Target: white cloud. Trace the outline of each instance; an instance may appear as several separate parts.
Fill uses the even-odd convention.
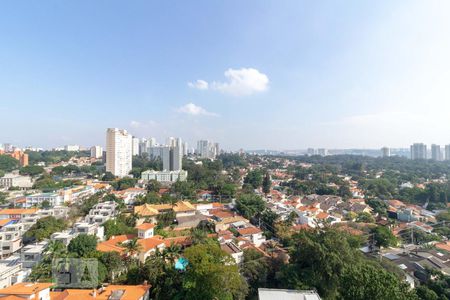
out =
[[[200,79],[194,82],[189,82],[187,86],[202,90],[212,89],[236,96],[246,96],[265,91],[268,89],[269,79],[267,75],[253,68],[248,68],[234,69],[230,68],[223,73],[227,80],[223,82],[215,81],[210,84],[206,81]]]
[[[143,122],[132,120],[130,123],[130,127],[133,128],[137,129],[138,128],[148,128],[156,126],[157,124],[156,122],[152,120]]]
[[[229,68],[224,74],[227,79],[227,82],[213,82],[212,86],[214,90],[215,89],[225,93],[228,93],[235,96],[244,96],[266,91],[268,88],[269,80],[267,76],[256,69],[250,68],[233,69]]]
[[[135,128],[139,128],[141,125],[142,124],[138,121],[132,120],[130,123],[130,127]]]
[[[189,103],[185,105],[178,108],[177,111],[177,112],[195,116],[202,116],[200,115],[207,116],[218,116],[216,113],[210,112],[201,107],[196,105],[192,103]]]
[[[201,90],[207,90],[209,87],[209,83],[203,80],[199,79],[194,82],[188,82],[188,85],[189,87]]]

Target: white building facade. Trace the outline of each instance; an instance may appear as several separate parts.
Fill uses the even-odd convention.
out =
[[[126,130],[122,130],[115,128],[107,128],[106,149],[106,171],[111,173],[116,176],[121,177],[129,176],[128,175],[132,168],[132,137]]]

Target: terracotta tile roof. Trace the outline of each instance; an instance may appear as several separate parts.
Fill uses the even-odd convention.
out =
[[[324,212],[321,212],[317,214],[316,217],[318,219],[325,219],[329,217],[329,216],[328,214]]]
[[[101,252],[117,252],[121,254],[125,253],[125,248],[119,245],[127,240],[131,240],[137,236],[133,235],[120,235],[111,238],[108,240],[97,244],[97,250]]]
[[[193,206],[190,202],[186,201],[178,201],[173,208],[174,211],[177,212],[195,211],[196,210],[195,206]]]
[[[21,282],[23,283],[18,283],[16,284],[3,289],[0,289],[0,294],[5,295],[33,295],[54,285],[52,284],[54,283],[39,283]]]
[[[0,227],[2,227],[6,225],[7,224],[13,220],[11,219],[1,219],[0,222]]]
[[[142,247],[140,251],[140,252],[144,252],[144,253],[157,248],[158,246],[165,245],[165,241],[159,238],[151,237],[152,238],[143,239],[139,239],[138,242],[141,246]]]
[[[448,252],[450,252],[450,241],[446,241],[448,242],[443,243],[445,242],[435,244],[436,248],[447,251]]]
[[[214,209],[216,210],[211,210],[208,212],[212,215],[222,219],[225,218],[229,218],[234,216],[234,215],[231,211],[218,209]]]
[[[239,234],[243,236],[247,235],[251,235],[260,233],[262,232],[259,228],[253,227],[248,227],[246,228],[238,229]]]
[[[16,215],[29,214],[33,214],[37,212],[38,210],[37,208],[34,208],[30,209],[6,209],[0,210],[0,215]]]
[[[159,214],[159,211],[153,206],[149,204],[142,204],[144,205],[134,207],[134,213],[135,213],[141,216],[154,216]]]
[[[143,230],[146,231],[155,227],[157,225],[150,223],[141,223],[143,224],[137,226],[135,227],[139,230]]]
[[[120,299],[125,300],[139,300],[146,294],[150,287],[150,285],[109,285],[104,287],[103,291],[97,290],[94,298],[93,290],[89,289],[67,289],[62,292],[50,292],[50,300],[77,300],[81,299],[85,300],[106,300],[111,299],[113,292],[123,293]]]
[[[313,228],[311,227],[307,224],[297,224],[293,226],[292,225],[292,229],[296,231],[305,230],[309,230]]]

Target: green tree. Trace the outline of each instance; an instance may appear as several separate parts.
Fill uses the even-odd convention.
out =
[[[107,278],[108,278],[110,282],[114,282],[115,279],[117,274],[118,274],[125,268],[125,264],[121,256],[118,252],[105,252],[101,254],[100,261],[106,266],[107,270]]]
[[[123,244],[124,248],[125,247],[127,255],[131,257],[132,257],[138,253],[142,248],[141,244],[139,243],[137,238],[134,238]]]
[[[2,170],[5,172],[9,172],[13,170],[18,168],[19,164],[19,161],[15,159],[8,155],[0,155],[0,170]]]
[[[264,257],[260,252],[254,249],[250,248],[244,250],[244,256],[243,263],[241,269],[241,274],[246,280],[249,287],[249,298],[256,298],[257,296],[258,288],[262,287],[266,287],[268,283],[267,284],[269,269],[268,258]]]
[[[79,257],[89,257],[92,253],[96,251],[97,242],[97,238],[93,235],[81,234],[71,240],[68,246],[68,251],[71,253],[75,254]]]
[[[374,236],[374,238],[376,246],[380,247],[388,247],[397,245],[397,239],[388,227],[382,226],[377,226],[371,230],[371,232]]]
[[[151,180],[147,183],[146,188],[148,192],[153,192],[158,193],[161,187],[161,185],[158,181],[154,180]]]
[[[249,171],[244,179],[244,183],[248,183],[249,184],[255,189],[259,188],[262,185],[263,181],[262,171],[260,170],[253,170]]]
[[[43,167],[35,165],[29,165],[21,168],[20,167],[19,173],[22,175],[26,175],[35,176],[41,174],[43,174],[45,171]]]
[[[356,218],[356,222],[367,223],[374,223],[375,221],[374,217],[369,213],[367,212],[360,212],[362,213],[358,213]]]
[[[225,252],[216,244],[209,243],[195,245],[186,249],[184,253],[185,258],[188,260],[189,264],[183,279],[183,287],[185,291],[185,299],[191,299],[244,299],[247,293],[248,288],[244,278],[239,274],[238,267],[234,264],[234,259]]]
[[[248,219],[255,217],[260,215],[262,211],[264,211],[265,207],[265,203],[260,196],[253,194],[241,194],[236,201],[236,210],[243,216]]]
[[[57,219],[52,216],[48,216],[50,217],[45,217],[38,220],[35,224],[31,226],[28,230],[23,236],[23,240],[25,244],[36,241],[39,242],[45,239],[47,239],[55,232],[61,231],[67,228],[67,225],[65,221],[61,219]]]
[[[293,246],[290,252],[290,263],[281,271],[280,282],[283,282],[284,287],[296,289],[317,289],[320,295],[326,299],[334,299],[338,296],[341,277],[343,276],[347,266],[358,263],[362,259],[362,255],[349,242],[347,234],[334,229],[329,229],[325,230],[315,230],[303,231],[293,236],[292,242]]]
[[[368,263],[359,263],[361,264],[348,265],[342,276],[339,291],[342,299],[355,300],[389,300],[393,299],[400,300],[409,300],[418,299],[414,291],[409,289],[409,286],[405,283],[401,281],[393,274],[388,272],[381,267],[372,265]]]
[[[102,178],[103,181],[111,181],[115,180],[115,176],[110,172],[106,172]]]
[[[270,175],[267,171],[266,173],[263,180],[262,185],[262,189],[264,194],[266,194],[266,195],[270,193],[271,187],[272,182],[271,181]]]

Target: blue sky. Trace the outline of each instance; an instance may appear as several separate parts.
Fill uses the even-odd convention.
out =
[[[49,147],[70,144],[92,145],[104,144],[106,127],[126,128],[138,137],[155,137],[162,141],[168,136],[180,136],[192,144],[196,140],[206,138],[218,141],[226,149],[246,148],[297,149],[311,147],[344,148],[403,147],[417,141],[446,144],[450,142],[448,131],[450,124],[450,21],[448,17],[450,5],[443,1],[95,1],[43,1],[0,1],[0,136],[0,142]]]

